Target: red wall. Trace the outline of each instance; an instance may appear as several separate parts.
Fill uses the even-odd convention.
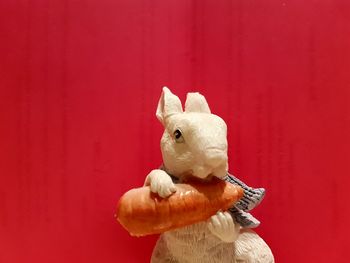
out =
[[[200,0],[142,0],[18,1],[2,0],[0,6],[0,262],[131,262],[148,262],[156,237],[132,238],[115,222],[113,216],[116,203],[121,194],[133,187],[140,186],[148,172],[161,163],[159,144],[162,128],[155,118],[155,111],[162,85],[167,85],[184,100],[186,92],[198,90],[205,95],[213,111],[227,121],[229,129],[229,151],[231,171],[251,185],[267,188],[267,198],[253,214],[263,222],[258,231],[270,245],[278,262],[347,262],[350,210],[347,200],[349,189],[350,155],[350,6],[347,0],[318,1],[246,0],[222,1]]]

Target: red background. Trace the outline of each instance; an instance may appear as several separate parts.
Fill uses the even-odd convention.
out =
[[[229,0],[225,1],[197,0],[118,1],[114,0],[47,1],[1,0],[0,6],[0,262],[148,262],[156,237],[132,238],[115,222],[113,216],[116,203],[121,194],[133,187],[140,186],[148,172],[161,164],[159,145],[162,128],[154,115],[162,85],[168,85],[183,101],[187,91],[199,91],[206,96],[213,112],[223,117],[229,126],[229,152],[231,172],[251,185],[268,189],[266,199],[253,214],[263,222],[257,231],[270,245],[278,262],[347,262],[350,212],[348,202],[350,162],[349,157],[350,135],[350,7],[348,1]]]

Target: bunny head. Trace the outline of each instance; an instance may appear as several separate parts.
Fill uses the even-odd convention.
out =
[[[219,117],[211,113],[206,100],[200,93],[188,93],[185,105],[185,111],[183,112],[181,103],[179,98],[173,94],[168,88],[164,87],[157,109],[156,116],[164,126],[165,130],[161,140],[161,148],[164,167],[167,172],[179,178],[190,175],[198,178],[205,179],[214,176],[221,178],[227,174],[228,167],[227,156],[227,127],[225,122]]]

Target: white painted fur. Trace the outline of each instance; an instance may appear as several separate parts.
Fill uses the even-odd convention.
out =
[[[175,192],[176,188],[169,174],[175,176],[181,180],[190,175],[206,180],[213,176],[223,178],[228,172],[227,153],[227,128],[225,122],[219,117],[211,113],[204,96],[198,93],[188,93],[185,105],[185,111],[183,112],[180,100],[168,88],[164,87],[158,106],[156,115],[165,128],[161,141],[161,147],[165,171],[157,169],[150,172],[146,178],[145,185],[150,185],[151,191],[165,198]],[[177,263],[214,263],[225,262],[270,263],[274,262],[273,256],[269,247],[254,231],[243,229],[237,224],[229,213],[220,211],[212,217],[208,221],[199,223],[172,231],[166,232],[161,235],[153,252],[151,262],[156,263],[170,262]]]

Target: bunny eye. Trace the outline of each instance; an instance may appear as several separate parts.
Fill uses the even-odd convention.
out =
[[[184,139],[180,130],[178,129],[177,128],[174,132],[174,136],[175,140],[177,143],[181,143],[184,142]]]

